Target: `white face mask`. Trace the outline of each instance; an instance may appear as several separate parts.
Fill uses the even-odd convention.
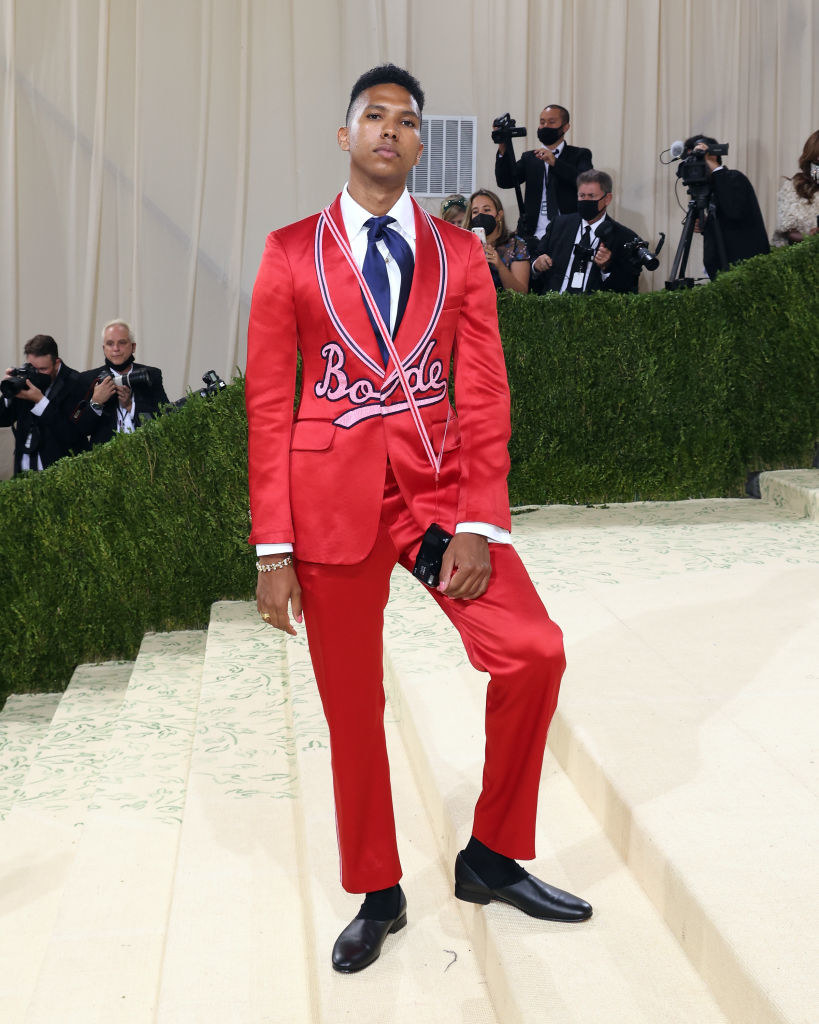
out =
[[[811,168],[810,172],[812,177],[815,182],[819,183],[819,164],[811,163],[810,168]]]

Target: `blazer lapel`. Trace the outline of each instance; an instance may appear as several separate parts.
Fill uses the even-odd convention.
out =
[[[321,240],[321,260],[319,266],[318,253],[316,271],[330,319],[339,336],[340,343],[363,363],[375,377],[384,377],[383,361],[358,281],[344,254],[329,229],[325,226]],[[329,207],[329,214],[344,239],[348,241],[340,208],[340,195]]]

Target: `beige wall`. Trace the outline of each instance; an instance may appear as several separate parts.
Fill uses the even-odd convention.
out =
[[[140,358],[162,366],[172,398],[212,366],[225,377],[243,362],[248,301],[265,235],[272,228],[311,213],[333,196],[345,179],[345,160],[334,142],[350,86],[360,71],[387,58],[411,67],[427,90],[427,112],[479,117],[478,182],[492,186],[494,151],[488,136],[491,119],[506,109],[530,128],[529,147],[544,102],[561,101],[573,111],[571,141],[592,147],[596,165],[614,173],[617,193],[614,215],[650,239],[667,230],[666,259],[652,281],[661,287],[679,235],[682,213],[674,198],[674,172],[656,162],[660,150],[695,129],[731,143],[729,164],[744,170],[755,184],[769,229],[774,228],[775,192],[782,174],[793,173],[803,140],[819,123],[816,63],[819,8],[815,0],[437,0],[0,0],[0,112],[3,146],[0,156],[0,364],[17,363],[23,340],[37,332],[53,333],[68,364],[82,369],[98,361],[98,328],[116,314],[134,321]]]

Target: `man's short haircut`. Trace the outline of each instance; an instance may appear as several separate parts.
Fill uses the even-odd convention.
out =
[[[104,325],[101,331],[101,338],[104,344],[106,331],[111,327],[120,326],[125,328],[128,333],[128,341],[133,344],[135,344],[135,337],[132,328],[128,322],[119,318],[115,318]]]
[[[684,146],[684,152],[687,154],[693,151],[694,147],[700,142],[704,143],[708,146],[718,145],[718,139],[699,134],[692,136],[685,141]],[[714,157],[720,165],[722,162],[722,157],[716,154]]]
[[[609,194],[613,192],[613,181],[611,175],[604,171],[596,169],[590,169],[579,174],[576,180],[578,190],[582,184],[598,183],[605,194]]]
[[[55,339],[51,336],[39,334],[33,337],[27,341],[24,347],[24,355],[40,357],[43,356],[51,356],[55,362],[59,357],[58,352],[58,347]]]
[[[561,123],[566,125],[570,120],[570,115],[568,109],[561,105],[552,103],[548,103],[544,109],[555,109],[560,111],[562,120]]]
[[[405,89],[413,98],[417,104],[419,113],[423,113],[424,99],[424,93],[418,80],[406,70],[391,63],[387,63],[372,68],[359,77],[352,89],[345,119],[345,123],[349,123],[350,114],[355,102],[362,93],[372,87],[384,84],[395,84]]]

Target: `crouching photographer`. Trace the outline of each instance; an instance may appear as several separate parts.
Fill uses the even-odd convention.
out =
[[[170,404],[163,386],[161,371],[157,368],[136,363],[134,359],[136,344],[132,330],[127,322],[117,319],[106,324],[102,331],[104,365],[81,374],[87,399],[79,413],[79,423],[90,436],[91,445],[104,443],[112,438],[115,433],[131,433],[145,420],[156,414],[161,406]]]
[[[76,426],[71,417],[80,395],[80,375],[65,364],[59,357],[57,344],[52,336],[36,335],[24,345],[24,366],[7,369],[0,385],[0,426],[11,426],[15,436],[14,475],[29,470],[41,471],[64,456],[87,449],[88,445],[85,436]]]
[[[540,294],[550,291],[565,293],[586,294],[600,290],[624,293],[637,292],[639,276],[643,267],[654,270],[660,261],[647,248],[647,244],[631,230],[608,216],[607,209],[613,198],[613,183],[610,175],[600,170],[587,170],[577,177],[577,213],[561,215],[551,222],[537,249],[532,264],[532,290]]]

